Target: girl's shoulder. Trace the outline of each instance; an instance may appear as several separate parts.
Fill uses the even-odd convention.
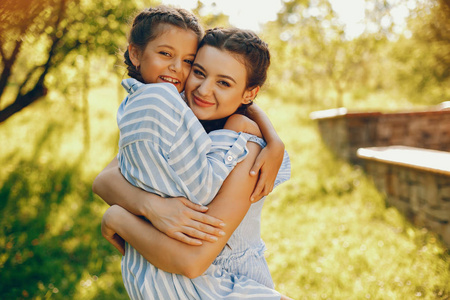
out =
[[[180,112],[186,109],[187,106],[175,86],[169,83],[158,83],[146,84],[132,78],[122,80],[122,85],[128,93],[126,106],[141,106],[150,104],[166,106],[170,109],[173,109]]]
[[[166,93],[178,99],[181,97],[178,91],[174,85],[169,83],[148,83],[150,84],[143,83],[133,78],[123,79],[121,84],[130,95],[146,93]]]

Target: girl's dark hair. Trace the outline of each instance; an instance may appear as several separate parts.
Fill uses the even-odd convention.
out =
[[[203,29],[195,15],[185,9],[169,7],[164,5],[145,9],[136,15],[133,21],[128,38],[128,43],[137,46],[143,51],[148,43],[164,33],[159,26],[166,24],[175,26],[187,30],[191,30],[198,36],[199,42],[203,35]],[[128,49],[124,53],[124,61],[127,66],[128,74],[129,76],[138,80],[144,82],[140,72],[132,63],[130,59]]]
[[[242,62],[245,66],[247,71],[247,78],[246,87],[251,89],[264,84],[267,78],[267,71],[270,64],[270,52],[267,44],[263,41],[253,32],[249,30],[234,28],[214,28],[206,31],[204,36],[199,45],[199,49],[203,46],[208,45],[231,53],[232,54],[237,54],[236,58]]]

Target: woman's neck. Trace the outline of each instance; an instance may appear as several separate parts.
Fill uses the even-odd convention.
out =
[[[204,128],[207,133],[208,133],[215,130],[223,129],[226,122],[229,117],[224,118],[215,120],[200,120],[200,122]]]

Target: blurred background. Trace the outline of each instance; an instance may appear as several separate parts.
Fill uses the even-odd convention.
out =
[[[190,9],[200,17],[205,28],[230,25],[254,29],[270,46],[272,61],[268,82],[256,100],[269,116],[286,145],[292,161],[292,179],[268,196],[263,213],[263,237],[268,247],[267,258],[277,290],[295,299],[450,299],[450,266],[449,251],[434,233],[413,226],[394,208],[386,206],[383,198],[361,169],[337,158],[323,145],[316,126],[309,116],[312,111],[341,107],[367,111],[391,111],[425,107],[450,100],[450,2],[446,0],[360,0],[206,1],[163,1]],[[100,222],[107,205],[90,191],[95,177],[117,153],[118,132],[115,120],[116,111],[125,94],[119,82],[126,77],[121,55],[127,44],[126,35],[133,15],[144,7],[158,5],[161,1],[129,0],[0,0],[0,299],[127,299],[120,273],[120,254],[101,237]]]

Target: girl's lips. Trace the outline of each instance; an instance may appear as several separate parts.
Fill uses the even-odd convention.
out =
[[[174,78],[165,76],[160,76],[160,79],[165,82],[172,83],[173,85],[177,85],[180,84],[180,81]]]
[[[199,98],[194,96],[193,98],[196,105],[202,107],[209,107],[214,105],[214,103],[208,102],[203,100]]]

